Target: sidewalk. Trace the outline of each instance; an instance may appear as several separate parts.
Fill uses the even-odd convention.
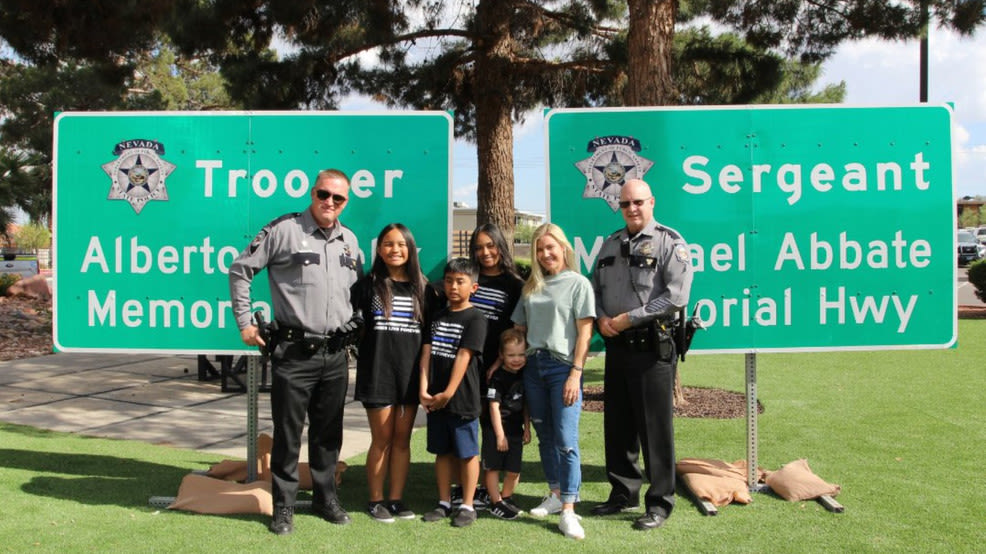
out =
[[[199,382],[196,356],[163,356],[139,354],[60,354],[0,362],[0,421],[92,436],[133,440],[217,454],[230,458],[245,459],[247,444],[247,394],[222,393],[219,380]],[[355,375],[352,369],[344,419],[344,441],[340,456],[342,460],[366,452],[371,442],[365,409],[352,398]],[[259,393],[257,432],[272,434],[269,395]],[[307,460],[307,434],[303,439],[302,460]],[[424,424],[424,414],[419,410],[417,425]]]

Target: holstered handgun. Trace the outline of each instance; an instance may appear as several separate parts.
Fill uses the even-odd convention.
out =
[[[685,361],[685,355],[689,348],[693,339],[694,335],[697,330],[706,328],[705,324],[697,315],[697,304],[691,317],[685,317],[686,310],[683,306],[679,312],[675,329],[675,339],[678,350],[678,356],[681,361]]]
[[[269,323],[265,322],[262,312],[254,312],[254,319],[258,328],[259,334],[266,346],[257,346],[262,356],[262,363],[266,362],[275,348],[278,338],[277,331],[277,325],[276,321]]]

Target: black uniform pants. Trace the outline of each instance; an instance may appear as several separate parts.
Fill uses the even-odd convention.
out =
[[[313,506],[321,506],[336,498],[335,470],[342,442],[343,424],[343,410],[348,383],[348,370],[345,352],[329,354],[322,350],[312,355],[305,353],[301,345],[294,343],[282,344],[273,358],[273,368],[271,388],[271,403],[274,432],[271,459],[273,506],[278,507],[294,507],[298,488],[298,465],[302,431],[307,414],[309,423],[308,440],[310,465],[313,484]]]
[[[648,511],[669,516],[675,504],[675,462],[673,420],[673,388],[677,357],[672,356],[670,361],[660,361],[656,352],[635,352],[617,341],[607,340],[606,349],[604,383],[604,434],[606,469],[612,487],[609,502],[637,505],[644,475],[649,483],[644,500]],[[643,451],[644,473],[639,469],[638,456]]]

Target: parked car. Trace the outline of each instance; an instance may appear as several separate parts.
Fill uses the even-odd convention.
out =
[[[975,235],[968,231],[960,230],[956,236],[958,260],[958,265],[964,265],[983,258],[986,253],[986,246],[979,243]]]
[[[978,241],[982,244],[986,244],[986,227],[981,227],[976,229],[974,233]]]

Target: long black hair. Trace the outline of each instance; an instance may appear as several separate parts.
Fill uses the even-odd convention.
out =
[[[476,227],[471,236],[469,248],[469,257],[477,266],[482,267],[476,254],[477,243],[479,234],[483,233],[489,236],[499,253],[500,258],[499,269],[503,272],[519,277],[509,246],[500,228],[495,223],[485,223]]]
[[[400,232],[406,243],[408,254],[406,266],[406,273],[411,287],[413,302],[413,318],[422,323],[424,310],[424,294],[426,282],[422,273],[416,245],[413,235],[407,227],[400,223],[392,223],[385,226],[377,238],[377,251],[380,243],[389,232],[396,229]],[[388,319],[391,315],[393,292],[393,283],[387,266],[383,261],[378,252],[375,252],[373,265],[370,270],[374,293],[381,301],[385,315]]]

